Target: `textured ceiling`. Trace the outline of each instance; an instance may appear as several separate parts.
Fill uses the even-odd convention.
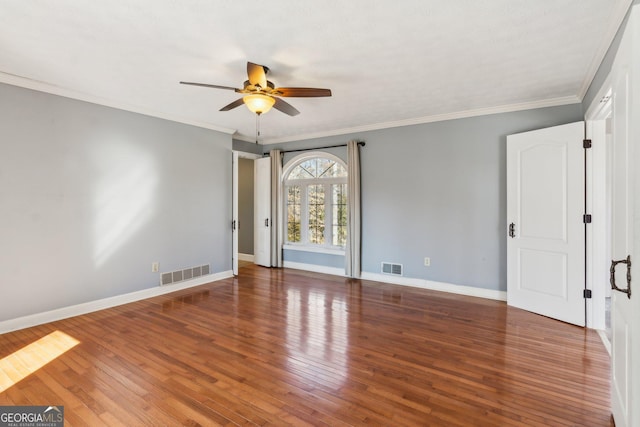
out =
[[[217,110],[239,97],[234,92],[177,84],[182,80],[240,87],[245,79],[247,60],[270,67],[269,79],[277,86],[300,86],[330,88],[334,95],[329,98],[286,98],[302,113],[294,118],[274,110],[261,117],[262,142],[268,143],[485,113],[580,102],[626,11],[632,0],[426,0],[404,1],[378,0],[327,1],[247,0],[112,0],[99,2],[84,0],[0,0],[0,81],[232,133],[238,139],[255,140],[255,118],[244,106],[225,113]]]

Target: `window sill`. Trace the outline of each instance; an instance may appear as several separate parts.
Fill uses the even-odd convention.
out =
[[[345,251],[341,249],[336,249],[324,247],[319,247],[298,245],[286,244],[282,246],[284,250],[300,251],[304,252],[317,253],[327,254],[341,256],[345,256]]]

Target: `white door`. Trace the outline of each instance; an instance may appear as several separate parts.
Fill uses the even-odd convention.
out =
[[[269,267],[271,262],[271,176],[271,159],[268,157],[255,160],[254,165],[254,219],[255,223],[254,232],[254,263],[263,266]]]
[[[634,201],[640,186],[634,187],[633,170],[638,158],[634,152],[637,148],[639,132],[638,117],[640,100],[637,93],[638,87],[633,88],[638,81],[638,76],[633,74],[632,51],[633,31],[637,24],[637,18],[632,13],[612,67],[611,79],[612,89],[612,126],[613,146],[612,179],[612,232],[611,249],[613,261],[625,261],[615,264],[614,276],[616,286],[621,289],[628,289],[627,276],[628,269],[627,256],[636,265],[634,272],[630,272],[632,277],[638,277],[639,272],[637,265],[640,257],[634,256]],[[633,387],[640,387],[639,353],[634,354],[634,344],[639,350],[640,316],[636,307],[640,289],[635,288],[630,296],[625,293],[617,291],[612,292],[611,322],[612,326],[612,357],[611,361],[612,377],[612,386],[611,399],[613,416],[617,427],[640,426],[640,390]],[[639,236],[635,236],[636,243]]]
[[[239,181],[239,157],[237,152],[233,152],[232,155],[232,225],[232,270],[234,275],[238,275],[238,255],[239,251],[238,246],[238,230],[239,222],[238,203]]]
[[[570,124],[507,136],[507,244],[507,304],[573,324],[585,326],[584,283],[584,171],[583,152],[584,122]]]

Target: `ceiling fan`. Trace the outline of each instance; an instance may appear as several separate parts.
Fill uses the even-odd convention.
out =
[[[276,87],[271,81],[267,80],[266,76],[269,71],[268,67],[250,62],[247,62],[247,70],[248,80],[245,81],[242,89],[226,86],[192,82],[187,82],[181,81],[180,84],[200,86],[219,89],[232,90],[238,93],[244,94],[244,96],[229,104],[221,108],[220,111],[228,111],[237,107],[244,103],[250,110],[258,115],[268,112],[272,107],[282,112],[291,116],[295,116],[300,113],[297,109],[279,97],[326,97],[331,96],[331,89],[296,87]]]

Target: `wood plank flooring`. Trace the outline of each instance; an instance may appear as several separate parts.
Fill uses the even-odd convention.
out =
[[[0,405],[64,405],[66,426],[101,425],[145,426],[284,425],[342,426],[349,425],[434,426],[610,426],[609,385],[609,357],[597,333],[508,307],[506,303],[386,284],[348,279],[306,272],[249,266],[241,269],[239,277],[16,332],[0,335],[0,358],[32,360],[20,350],[54,332],[66,342],[79,342],[34,372],[0,392]]]

